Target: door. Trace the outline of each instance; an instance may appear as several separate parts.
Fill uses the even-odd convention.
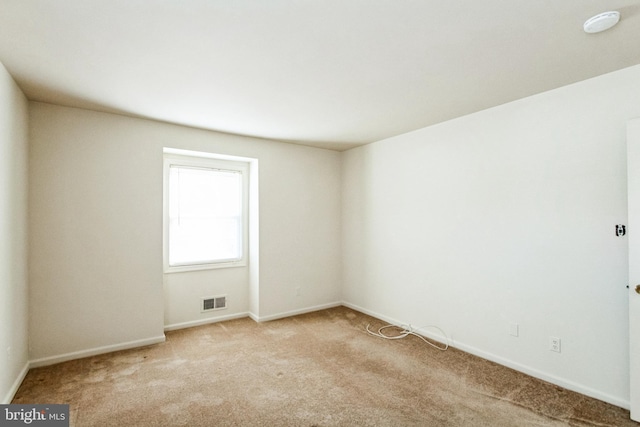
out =
[[[640,421],[640,118],[628,121],[627,132],[627,159],[628,189],[628,216],[629,268],[629,321],[630,367],[630,400],[631,418],[636,421]]]

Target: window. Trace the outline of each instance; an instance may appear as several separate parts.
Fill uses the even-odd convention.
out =
[[[248,168],[247,163],[215,159],[165,154],[164,260],[165,272],[172,272],[246,265],[247,242]]]

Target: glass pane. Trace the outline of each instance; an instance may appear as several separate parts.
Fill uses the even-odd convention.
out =
[[[170,167],[169,187],[169,264],[173,266],[236,260],[242,257],[242,203],[241,190],[242,176],[240,172],[174,166]]]

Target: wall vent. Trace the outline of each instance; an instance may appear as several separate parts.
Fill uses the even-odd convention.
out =
[[[214,310],[225,309],[226,307],[226,295],[222,296],[210,297],[202,298],[201,312],[206,312]]]

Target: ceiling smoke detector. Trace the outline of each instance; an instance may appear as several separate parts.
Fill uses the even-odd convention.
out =
[[[616,11],[608,11],[610,12],[605,12],[592,17],[585,22],[583,28],[586,33],[596,33],[604,31],[609,29],[618,23],[620,19],[620,13]]]

